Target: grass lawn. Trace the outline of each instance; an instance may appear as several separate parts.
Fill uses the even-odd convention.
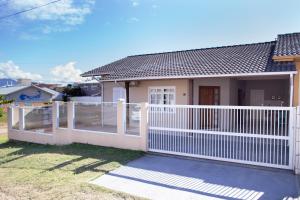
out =
[[[142,156],[143,152],[116,149],[82,144],[76,144],[61,146],[40,145],[22,142],[8,141],[6,137],[0,135],[0,199],[92,199],[136,199],[136,198],[123,193],[108,190],[88,183],[88,181],[93,179],[118,167],[132,160]]]

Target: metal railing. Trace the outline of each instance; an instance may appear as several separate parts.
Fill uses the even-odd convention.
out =
[[[292,128],[294,112],[294,108],[286,107],[250,107],[228,106],[161,105],[160,105],[149,105],[149,149],[153,151],[184,155],[230,161],[267,166],[286,168],[292,167],[292,136]]]

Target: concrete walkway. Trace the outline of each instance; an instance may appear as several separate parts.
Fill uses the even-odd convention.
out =
[[[252,168],[216,162],[184,159],[180,158],[151,155],[148,155],[131,162],[126,166],[121,167],[92,181],[92,183],[111,189],[150,199],[160,199],[158,200],[168,199],[172,200],[176,199],[268,199],[272,200],[281,199],[292,199],[297,198],[297,181],[292,172],[280,170]]]

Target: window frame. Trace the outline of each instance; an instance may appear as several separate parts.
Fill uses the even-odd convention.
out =
[[[162,89],[160,90],[169,89],[173,89],[174,91],[174,104],[156,104],[159,105],[176,105],[176,87],[174,86],[150,86],[152,87],[148,87],[148,103],[151,104],[151,90],[154,89]]]
[[[152,87],[148,87],[148,103],[151,104],[151,95],[151,93],[152,95],[151,90],[155,89],[159,89],[163,90],[166,89],[170,89],[174,90],[174,104],[164,104],[166,103],[160,104],[152,104],[153,105],[165,105],[167,106],[172,105],[176,105],[176,87],[174,86],[150,86]],[[176,109],[172,108],[164,107],[159,107],[161,108],[157,108],[151,111],[156,112],[161,112],[161,111],[165,112],[174,113]],[[161,92],[162,96],[164,96],[164,92]],[[162,98],[163,103],[164,102],[164,98]],[[157,94],[156,92],[155,94]]]

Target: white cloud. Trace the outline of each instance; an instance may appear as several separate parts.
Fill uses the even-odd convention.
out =
[[[73,62],[69,62],[68,64],[55,66],[50,72],[53,77],[54,81],[59,82],[65,83],[76,82],[80,82],[84,80],[80,75],[82,73],[81,70],[76,68],[75,65],[77,63]]]
[[[82,0],[80,5],[76,5],[73,0],[64,0],[57,2],[22,14],[23,17],[32,20],[59,20],[66,24],[71,25],[75,25],[80,24],[84,21],[84,17],[91,12],[91,7],[96,2],[89,0]],[[29,9],[33,7],[40,6],[49,3],[49,0],[12,0],[8,3],[10,8],[18,11]]]
[[[132,17],[127,20],[128,23],[133,23],[141,21],[139,19],[135,17]]]
[[[14,79],[23,78],[27,78],[31,79],[35,81],[38,81],[42,79],[42,77],[40,74],[36,74],[28,72],[24,72],[24,71],[20,69],[20,67],[16,65],[13,61],[8,61],[5,63],[0,63],[0,78],[10,78]]]
[[[67,32],[72,30],[73,29],[69,26],[63,26],[65,27],[59,26],[49,26],[47,25],[41,28],[41,29],[44,34],[48,34],[58,32]]]
[[[134,8],[135,7],[139,6],[140,3],[139,0],[131,0],[131,4]]]

